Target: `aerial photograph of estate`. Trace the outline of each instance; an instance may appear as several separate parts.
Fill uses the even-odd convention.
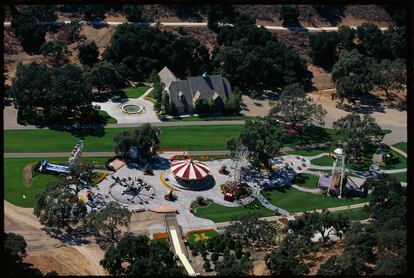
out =
[[[129,275],[142,276],[407,275],[411,266],[407,263],[407,77],[407,57],[407,23],[410,7],[399,4],[286,4],[185,4],[172,2],[168,4],[79,4],[3,5],[4,62],[3,129],[4,255],[2,273],[11,276],[110,276]]]

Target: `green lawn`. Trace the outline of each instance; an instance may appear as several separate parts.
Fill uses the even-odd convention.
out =
[[[405,172],[401,173],[398,173],[388,174],[394,177],[400,182],[407,182],[407,173]]]
[[[138,98],[142,96],[149,88],[150,87],[144,86],[140,86],[136,87],[130,87],[123,90],[125,94],[128,98]]]
[[[319,166],[332,166],[334,161],[334,159],[330,157],[325,155],[325,156],[311,160],[311,164]]]
[[[317,155],[321,153],[328,153],[333,152],[333,151],[335,147],[331,146],[330,147],[326,146],[326,147],[317,148],[308,150],[296,150],[285,152],[288,154],[306,156],[313,156]]]
[[[166,119],[162,121],[171,122],[177,122],[196,121],[208,121],[227,120],[246,120],[251,119],[249,120],[260,118],[258,117],[251,117],[243,115],[229,115],[227,116],[224,115],[220,116],[197,116],[181,117]]]
[[[407,152],[407,142],[400,142],[393,145],[393,146],[405,152],[406,154]]]
[[[295,177],[292,181],[292,183],[298,185],[298,186],[302,186],[308,188],[316,188],[320,177],[312,174],[302,173],[295,176]]]
[[[292,213],[297,212],[307,211],[326,208],[336,207],[366,202],[370,199],[353,199],[355,200],[347,199],[341,199],[327,196],[324,194],[319,195],[300,191],[290,187],[285,187],[280,190],[275,189],[266,191],[262,191],[262,193],[269,201],[271,203]]]
[[[388,151],[392,153],[394,157],[398,157],[399,158],[399,162],[396,164],[389,165],[385,165],[380,167],[382,169],[402,169],[407,168],[407,158],[396,152],[392,150]]]
[[[226,143],[233,137],[237,137],[240,131],[244,127],[241,125],[210,125],[208,126],[189,126],[167,127],[160,127],[161,131],[160,138],[161,143],[160,148],[184,148],[188,150],[226,150]],[[67,132],[45,129],[39,129],[35,130],[4,130],[4,152],[70,152],[78,138]],[[113,139],[115,135],[125,131],[131,131],[135,128],[107,128],[103,130],[97,130],[98,134],[82,136],[85,141],[84,151],[92,152],[103,151],[114,151],[114,145]]]
[[[350,218],[352,220],[350,221],[355,221],[364,220],[369,218],[369,214],[361,208],[357,208],[355,209],[351,209],[349,210],[330,212],[334,215],[342,214]]]
[[[239,217],[251,213],[255,213],[259,215],[259,217],[273,216],[274,212],[262,206],[258,200],[256,200],[251,203],[245,206],[235,207],[227,207],[214,203],[212,203],[208,206],[203,207],[199,207],[194,211],[194,215],[198,217],[203,218],[209,219],[215,222],[224,222],[229,221],[235,217]]]
[[[117,122],[117,120],[111,116],[105,111],[101,110],[98,110],[99,114],[104,120],[106,124],[116,124]]]
[[[58,177],[47,175],[38,175],[33,177],[32,185],[27,187],[23,183],[23,168],[30,163],[33,164],[40,161],[47,160],[52,163],[67,163],[68,159],[67,157],[63,158],[52,157],[48,158],[4,158],[4,199],[15,205],[23,207],[34,207],[36,194],[46,188],[48,184],[58,181]],[[96,163],[102,166],[108,158],[106,157],[92,157],[90,158],[82,158],[82,160],[88,160]],[[36,175],[33,171],[32,175]],[[25,195],[25,200],[23,197]]]

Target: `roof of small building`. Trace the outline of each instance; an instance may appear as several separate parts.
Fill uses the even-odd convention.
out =
[[[169,87],[171,83],[171,82],[179,80],[174,74],[173,72],[168,69],[169,68],[165,66],[159,73],[160,81],[165,84],[166,87]]]

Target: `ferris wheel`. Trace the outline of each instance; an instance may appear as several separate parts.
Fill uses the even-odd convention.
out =
[[[249,152],[247,147],[243,145],[242,145],[238,147],[232,160],[233,161],[231,167],[232,171],[233,169],[233,174],[229,177],[229,181],[230,181],[234,184],[238,184],[242,182],[244,168],[248,166],[249,165],[248,158]]]

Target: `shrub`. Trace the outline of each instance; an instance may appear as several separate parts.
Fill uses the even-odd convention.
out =
[[[211,270],[211,265],[209,260],[205,260],[204,264],[203,265],[204,270],[208,272],[212,271]]]
[[[243,255],[243,253],[241,249],[237,248],[236,250],[235,248],[235,255],[237,259],[241,259]]]
[[[211,260],[214,262],[216,262],[219,258],[219,254],[216,252],[214,252],[211,256]]]

